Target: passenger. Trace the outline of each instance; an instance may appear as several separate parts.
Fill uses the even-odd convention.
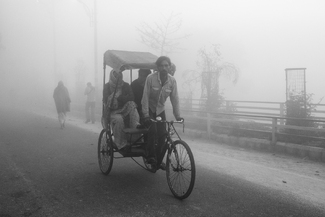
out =
[[[168,73],[173,76],[174,76],[174,75],[176,71],[176,65],[173,63],[171,63],[171,65],[170,69]]]
[[[167,151],[162,149],[165,141],[166,129],[166,123],[151,123],[151,119],[155,119],[158,115],[163,119],[161,120],[166,120],[165,109],[165,103],[168,97],[170,97],[171,102],[173,109],[173,113],[177,121],[184,119],[180,117],[179,100],[177,89],[177,85],[176,81],[174,77],[168,74],[171,66],[171,62],[169,58],[165,56],[162,56],[157,59],[156,64],[158,71],[148,76],[146,80],[142,100],[142,110],[145,120],[145,125],[150,126],[148,134],[148,139],[149,157],[148,163],[157,163],[160,169],[164,169],[165,165],[161,164],[163,156],[157,160],[156,156],[160,156],[160,153]],[[157,145],[156,152],[153,152],[153,145],[156,138],[158,139]]]
[[[127,127],[132,128],[136,128],[139,124],[139,117],[134,100],[134,98],[131,87],[129,84],[123,81],[123,77],[122,70],[111,70],[109,78],[109,82],[105,84],[103,92],[103,102],[105,106],[105,112],[106,120],[110,122],[114,136],[114,142],[118,149],[126,148],[127,144],[127,135],[122,130]]]
[[[149,74],[151,74],[151,70],[149,69],[139,69],[138,74],[138,78],[131,83],[131,85],[133,92],[134,96],[134,100],[137,105],[137,110],[139,114],[141,120],[143,119],[143,115],[142,110],[141,101],[143,93],[143,91],[146,79]]]

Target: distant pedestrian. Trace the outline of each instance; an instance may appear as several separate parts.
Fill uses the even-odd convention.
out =
[[[92,86],[91,82],[88,82],[84,93],[87,97],[86,103],[85,107],[86,119],[85,123],[87,123],[91,121],[94,125],[95,121],[95,113],[96,95],[95,88],[96,87]]]
[[[54,91],[53,96],[55,103],[58,115],[58,119],[60,124],[61,129],[63,129],[65,127],[66,117],[66,113],[70,111],[70,105],[71,101],[68,90],[64,85],[62,81],[59,81],[57,86]]]

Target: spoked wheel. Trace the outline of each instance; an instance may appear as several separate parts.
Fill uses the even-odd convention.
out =
[[[143,157],[143,162],[145,166],[145,168],[149,171],[153,173],[156,173],[157,170],[155,166],[151,164],[147,163],[147,161],[145,157]]]
[[[194,158],[190,148],[186,142],[179,140],[174,141],[172,147],[168,151],[166,166],[166,171],[167,181],[170,189],[174,196],[179,199],[184,199],[188,197],[191,193],[193,189],[195,181],[196,174]]]
[[[100,169],[103,174],[107,175],[110,173],[113,163],[114,152],[113,147],[113,143],[110,138],[105,129],[103,129],[100,134],[98,142],[98,160]]]

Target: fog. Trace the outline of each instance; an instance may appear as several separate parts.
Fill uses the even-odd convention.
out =
[[[225,79],[221,80],[222,91],[229,100],[285,101],[285,68],[306,68],[307,92],[313,94],[315,103],[324,95],[323,86],[325,63],[323,59],[325,55],[325,3],[321,1],[275,0],[271,1],[251,0],[244,1],[236,0],[167,1],[131,0],[97,0],[97,45],[98,89],[102,87],[102,58],[105,51],[111,49],[137,51],[148,51],[158,55],[155,51],[141,43],[139,33],[136,29],[144,22],[153,25],[172,13],[178,14],[182,20],[182,25],[177,35],[190,35],[179,44],[183,50],[169,54],[177,69],[175,76],[179,84],[181,93],[187,91],[181,87],[183,74],[187,70],[198,70],[196,63],[198,59],[197,51],[201,48],[208,48],[213,44],[219,44],[223,59],[236,65],[241,74],[236,85]],[[53,102],[52,94],[59,80],[63,80],[69,90],[73,103],[83,100],[83,89],[88,81],[95,82],[94,51],[94,24],[91,20],[89,10],[93,10],[93,0],[0,0],[0,31],[1,39],[0,62],[1,77],[0,94],[2,102],[26,100],[34,103]],[[76,68],[82,69],[84,73],[77,74]]]

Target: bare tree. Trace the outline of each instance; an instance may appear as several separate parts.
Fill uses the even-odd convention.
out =
[[[167,17],[163,17],[163,20],[159,23],[154,23],[154,25],[150,25],[143,21],[142,25],[136,30],[140,32],[141,42],[142,43],[158,52],[161,55],[166,55],[173,52],[181,50],[180,43],[181,40],[186,38],[190,35],[184,35],[176,38],[177,32],[181,29],[182,21],[179,14],[174,14],[173,12]]]
[[[224,62],[220,51],[220,47],[217,45],[212,45],[211,51],[208,51],[204,48],[200,49],[198,53],[200,57],[200,59],[197,64],[202,71],[201,76],[201,98],[207,98],[207,109],[212,110],[216,108],[219,108],[221,104],[220,99],[223,99],[220,92],[220,77],[223,76],[227,78],[232,80],[233,83],[236,83],[238,78],[238,70],[234,64],[228,62]]]
[[[184,85],[189,88],[190,94],[193,93],[193,89],[194,84],[201,83],[201,98],[207,100],[205,107],[209,110],[214,110],[220,107],[223,103],[224,99],[220,90],[220,77],[222,76],[232,80],[233,83],[236,83],[238,78],[238,71],[237,67],[233,64],[222,60],[222,56],[218,45],[212,45],[210,50],[206,50],[205,48],[201,48],[198,52],[199,60],[197,61],[198,71],[188,70],[184,75]]]

